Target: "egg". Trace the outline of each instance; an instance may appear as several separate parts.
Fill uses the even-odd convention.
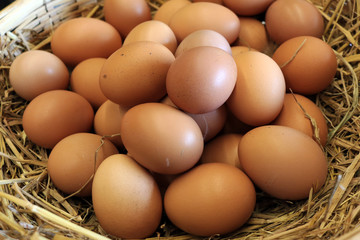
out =
[[[100,87],[105,96],[110,100],[125,107],[130,107],[142,103],[161,100],[166,94],[166,79],[167,73],[171,65],[175,58],[172,52],[162,44],[150,41],[139,41],[123,46],[110,56],[105,62],[101,70],[100,77]]]
[[[202,30],[198,30],[189,34],[188,36],[183,39],[177,48],[175,53],[175,57],[177,57],[183,53],[183,52],[195,47],[202,46],[210,46],[217,47],[231,54],[231,49],[230,45],[224,36],[217,32],[212,30],[204,29]]]
[[[222,5],[210,2],[198,2],[187,5],[176,12],[172,17],[170,21],[169,25],[174,32],[177,38],[178,42],[180,42],[188,35],[193,32],[197,30],[206,29],[213,30],[218,32],[224,36],[230,44],[234,42],[239,34],[240,28],[240,22],[236,14],[227,8]]]
[[[100,107],[107,99],[104,95],[100,88],[99,80],[100,72],[104,63],[106,60],[106,58],[91,58],[83,61],[78,64],[73,70],[71,74],[70,84],[71,90],[79,94],[88,100],[91,105],[96,109]]]
[[[156,183],[152,175],[129,156],[122,154],[115,154],[105,159],[96,171],[93,181],[92,190],[92,200],[95,214],[102,228],[108,233],[119,238],[128,239],[143,239],[153,234],[159,226],[162,214],[162,200],[159,188]]]
[[[163,174],[175,174],[183,172],[194,166],[199,160],[203,150],[203,135],[197,123],[189,116],[176,108],[160,103],[143,103],[135,106],[129,109],[122,118],[120,132],[124,146],[130,155],[143,166],[152,171]]]
[[[91,133],[75,133],[64,138],[56,144],[50,153],[47,166],[48,171],[50,178],[56,187],[66,194],[75,194],[77,196],[91,196],[92,182],[93,175],[104,159],[114,154],[118,154],[118,150],[116,148],[109,140],[105,139],[98,135]]]
[[[74,18],[62,23],[54,32],[51,39],[51,51],[57,56],[68,66],[73,67],[75,66],[85,59],[98,57],[107,58],[122,45],[122,38],[116,29],[108,23],[100,19],[80,17],[78,18]]]
[[[249,51],[258,51],[255,49],[244,46],[239,46],[233,45],[235,46],[231,46],[232,57],[233,55],[234,57],[238,54]]]
[[[305,0],[277,0],[272,3],[267,10],[265,16],[266,28],[270,38],[278,44],[280,44],[289,39],[300,36],[313,36],[319,38],[322,36],[324,29],[324,21],[322,16],[319,10],[311,3]]]
[[[284,105],[280,113],[277,117],[272,124],[286,126],[294,128],[299,130],[305,133],[321,144],[322,146],[326,146],[328,130],[327,122],[320,108],[312,101],[308,98],[304,96],[297,94],[293,94],[289,93],[285,95]],[[313,125],[312,120],[315,122],[317,129]],[[318,131],[318,133],[315,132]]]
[[[242,134],[228,133],[229,134],[224,134],[217,136],[205,145],[200,161],[201,164],[215,162],[226,163],[236,167],[242,170],[240,163],[238,155],[238,146],[240,141],[242,137]]]
[[[229,97],[233,90],[235,85],[237,74],[236,65],[232,56],[223,50],[216,47],[206,46],[201,46],[190,49],[179,56],[175,60],[171,65],[166,76],[166,87],[168,96],[176,106],[188,113],[197,114],[209,112],[213,111],[223,105]]]
[[[332,82],[337,71],[337,58],[332,48],[325,42],[315,37],[309,36],[302,36],[293,38],[286,41],[277,48],[272,57],[275,62],[280,66],[285,78],[287,89],[291,89],[293,92],[305,95],[310,95],[318,93],[327,88]]]
[[[174,225],[186,232],[195,235],[209,237],[218,234],[226,234],[240,228],[250,217],[254,209],[256,200],[255,189],[253,184],[249,178],[239,169],[228,164],[220,163],[209,163],[202,164],[179,176],[171,182],[165,193],[164,200],[164,208],[167,216]]]
[[[94,132],[102,136],[106,136],[112,143],[120,149],[122,149],[123,145],[120,134],[121,121],[128,108],[119,105],[108,100],[103,103],[95,113],[94,122]]]
[[[263,0],[259,1],[249,0],[223,0],[224,5],[233,11],[237,14],[243,16],[252,16],[260,14],[265,12],[271,3],[275,1],[276,0]]]
[[[193,2],[210,2],[219,4],[223,5],[223,0],[193,0]]]
[[[69,82],[69,72],[65,64],[61,60],[60,58],[49,52],[41,50],[31,50],[23,53],[16,57],[10,67],[9,76],[10,84],[18,95],[24,99],[31,100],[42,93],[52,90],[61,89],[67,89]]]
[[[311,137],[296,129],[284,126],[274,125],[267,125],[255,128],[244,134],[239,144],[238,152],[240,163],[245,172],[254,183],[255,185],[268,194],[278,199],[291,200],[299,200],[307,198],[311,190],[315,193],[321,189],[325,182],[327,177],[327,161],[324,153],[317,143]]]
[[[168,25],[169,25],[170,21],[172,17],[177,11],[183,7],[192,3],[191,1],[187,0],[172,0],[170,1],[164,1],[154,14],[153,19],[156,20],[161,21]]]
[[[140,23],[136,26],[129,32],[124,41],[123,46],[133,42],[138,41],[151,41],[158,42],[162,44],[168,48],[172,53],[175,53],[178,44],[175,35],[170,27],[166,24],[160,21],[156,20],[151,20]]]
[[[149,6],[145,0],[134,0],[130,1],[126,0],[105,0],[103,9],[105,21],[107,22],[116,28],[124,39],[130,31],[136,26],[141,23],[146,21],[151,20],[151,11]]]
[[[26,107],[22,119],[22,126],[27,137],[34,143],[42,147],[51,149],[62,139],[69,135],[80,132],[89,132],[92,127],[94,115],[93,109],[89,102],[83,97],[75,92],[64,90],[53,90],[41,94],[33,99]]]
[[[268,47],[268,38],[266,30],[264,24],[260,21],[255,18],[251,17],[240,17],[241,26],[238,39],[235,41],[234,45],[246,46],[247,47],[255,49],[261,52],[265,52],[265,51]]]
[[[237,80],[234,90],[226,103],[229,109],[239,120],[248,125],[253,126],[258,126],[267,124],[274,120],[280,112],[283,105],[285,90],[285,82],[284,77],[280,68],[275,61],[263,53],[256,51],[248,51],[234,56],[237,67]]]

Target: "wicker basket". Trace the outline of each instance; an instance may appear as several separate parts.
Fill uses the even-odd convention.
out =
[[[1,99],[0,112],[0,165],[2,169],[0,173],[0,239],[68,239],[64,236],[80,239],[108,239],[106,233],[99,227],[89,199],[67,198],[53,186],[47,175],[46,164],[48,152],[28,141],[21,127],[22,114],[27,102],[17,96],[11,87],[8,80],[9,67],[14,58],[21,53],[30,49],[49,49],[49,41],[52,31],[62,22],[74,17],[87,16],[102,18],[102,0],[18,0],[0,12],[0,95]],[[334,49],[338,59],[338,71],[331,86],[316,96],[315,101],[322,110],[328,122],[329,128],[329,141],[324,149],[329,163],[328,179],[324,187],[316,194],[311,194],[307,200],[291,202],[278,200],[259,194],[255,211],[246,225],[231,234],[224,236],[214,236],[210,239],[360,239],[360,176],[358,172],[360,165],[360,116],[358,84],[360,73],[360,4],[358,0],[312,0],[325,19],[325,31],[322,39]],[[168,221],[164,220],[157,232],[151,239],[199,239],[177,229]],[[147,0],[154,12],[165,0]]]

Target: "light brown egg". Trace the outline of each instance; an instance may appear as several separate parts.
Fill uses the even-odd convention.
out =
[[[120,150],[123,146],[120,134],[120,129],[122,117],[123,117],[128,108],[123,107],[109,100],[108,100],[103,103],[95,113],[94,122],[94,131],[98,134],[102,136],[107,136],[110,141],[117,146]]]
[[[198,161],[202,153],[204,144],[202,132],[196,122],[189,116],[176,108],[160,103],[144,103],[130,108],[125,114],[122,119],[120,131],[123,143],[129,154],[138,162],[145,167],[154,172],[165,174],[176,174],[186,171],[195,165]]]
[[[262,1],[256,0],[258,1],[250,0],[223,0],[225,6],[232,10],[233,11],[237,14],[243,16],[253,16],[258,15],[265,12],[271,3],[275,1],[276,0],[260,0]]]
[[[55,30],[52,36],[51,43],[51,51],[57,56],[68,66],[73,67],[75,66],[85,59],[98,57],[103,58],[107,58],[122,45],[122,38],[116,29],[111,25],[105,21],[94,18],[89,18],[82,17],[69,20],[63,23],[57,28]]]
[[[227,105],[230,111],[241,121],[250,126],[258,126],[267,124],[274,120],[282,109],[285,92],[285,80],[280,68],[270,57],[262,53],[255,51],[248,51],[234,56],[238,71],[236,84],[233,92],[227,101]]]
[[[286,200],[299,200],[307,198],[312,188],[314,193],[320,190],[327,178],[327,161],[324,153],[318,144],[310,137],[304,133],[296,129],[284,126],[274,125],[268,125],[255,128],[244,135],[239,143],[238,151],[240,163],[245,172],[250,178],[260,189],[274,197]]]
[[[175,53],[175,57],[177,57],[183,53],[183,52],[195,47],[204,46],[210,46],[217,47],[231,54],[231,49],[230,45],[224,36],[217,32],[212,30],[204,29],[202,30],[198,30],[190,34],[183,39],[177,48]]]
[[[122,239],[142,239],[148,237],[154,233],[159,226],[162,214],[162,198],[158,187],[152,175],[129,156],[122,154],[115,154],[105,159],[97,170],[93,181],[92,194],[92,200],[95,214],[101,226],[107,233]]]
[[[80,132],[89,132],[92,127],[94,115],[93,109],[89,102],[83,97],[75,92],[64,90],[53,90],[41,94],[32,100],[26,108],[23,115],[22,122],[23,128],[28,138],[34,143],[45,148],[53,148],[60,140],[69,135]]]
[[[191,4],[191,1],[187,0],[172,0],[170,1],[165,1],[159,8],[155,13],[153,17],[154,20],[158,20],[164,22],[165,24],[169,25],[170,21],[172,17],[178,10],[187,5]]]
[[[175,58],[171,51],[163,45],[159,43],[150,41],[139,41],[124,46],[119,49],[106,60],[100,74],[100,87],[105,96],[110,100],[122,106],[132,106],[146,102],[157,101],[166,95],[166,76],[170,66]]]
[[[323,147],[326,144],[328,131],[327,122],[322,112],[318,106],[312,101],[308,98],[304,96],[297,94],[291,94],[289,93],[285,95],[284,105],[280,113],[272,124],[286,126],[294,128],[299,130],[305,133],[311,137],[316,141],[320,141],[320,143]],[[317,129],[313,126],[309,117],[315,121]],[[318,136],[314,131],[319,131]]]
[[[71,78],[70,82],[71,90],[81,95],[88,100],[91,105],[96,109],[100,107],[107,99],[102,92],[100,88],[99,79],[100,73],[103,65],[106,60],[105,58],[91,58],[83,61],[78,64],[73,70],[71,74]]]
[[[216,137],[209,142],[205,144],[203,153],[200,160],[200,163],[210,163],[215,162],[226,163],[236,167],[242,170],[238,156],[238,146],[242,136],[241,134],[223,134]]]
[[[318,93],[327,88],[332,82],[337,71],[337,58],[332,48],[325,42],[318,38],[310,36],[300,36],[288,40],[278,47],[272,57],[274,60],[280,66],[285,78],[287,90],[291,89],[293,92],[305,95],[309,95]]]
[[[232,56],[234,57],[238,54],[249,51],[258,51],[255,49],[244,46],[232,46],[231,48]]]
[[[103,9],[104,13],[105,21],[109,23],[115,27],[124,39],[130,31],[136,26],[141,23],[145,21],[151,20],[151,11],[149,6],[145,0],[130,0],[132,1],[124,0],[105,0]]]
[[[170,27],[166,24],[160,21],[156,20],[150,20],[141,23],[134,27],[125,38],[123,45],[126,45],[133,42],[138,41],[151,41],[158,42],[162,44],[168,48],[172,53],[175,53],[177,46],[177,41],[175,35]]]
[[[49,52],[41,50],[31,50],[26,52],[25,52],[15,58],[10,68],[9,75],[10,84],[19,96],[27,100],[31,100],[42,93],[52,90],[61,89],[67,89],[69,82],[69,71],[63,62],[55,55]]]
[[[223,105],[233,91],[236,80],[237,72],[235,61],[232,56],[223,50],[216,47],[206,46],[203,46],[190,49],[178,56],[169,68],[166,79],[166,87],[169,98],[173,101],[175,105],[186,112],[196,114],[211,112]]]
[[[193,32],[197,30],[206,29],[213,30],[218,32],[224,36],[230,44],[234,42],[238,36],[240,29],[240,22],[236,14],[227,8],[222,5],[210,2],[197,2],[186,6],[177,11],[173,16],[170,21],[169,25],[174,32],[177,38],[178,42],[180,42],[188,35]]]
[[[72,194],[76,193],[76,196],[91,196],[92,180],[93,175],[104,159],[119,152],[116,148],[109,140],[105,139],[98,135],[90,133],[77,133],[68,136],[59,141],[51,151],[48,161],[47,167],[50,178],[56,187],[66,194]]]
[[[209,237],[218,234],[224,234],[229,233],[241,227],[250,217],[254,209],[256,200],[255,189],[253,184],[246,174],[239,169],[229,164],[219,163],[202,164],[181,175],[171,182],[165,193],[164,202],[164,208],[168,217],[172,223],[184,231],[190,234]]]
[[[223,5],[223,0],[193,0],[193,2],[210,2],[219,4]]]

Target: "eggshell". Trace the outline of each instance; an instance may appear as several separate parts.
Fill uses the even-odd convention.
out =
[[[278,44],[280,44],[289,39],[300,36],[313,36],[319,38],[322,36],[324,29],[324,21],[322,16],[319,10],[311,3],[305,0],[277,0],[272,3],[267,10],[265,16],[266,28],[270,38]]]
[[[286,85],[287,89],[291,88],[293,92],[305,95],[309,95],[318,93],[327,88],[332,82],[337,71],[337,59],[335,54],[331,47],[325,42],[320,39],[310,36],[300,36],[288,40],[278,47],[272,57],[279,65],[285,77]]]
[[[45,148],[53,148],[60,140],[69,135],[80,132],[86,132],[90,131],[93,123],[94,113],[93,109],[89,102],[83,97],[75,92],[64,90],[53,90],[41,94],[33,99],[27,106],[23,114],[22,122],[23,128],[28,138],[34,143]]]
[[[167,1],[163,2],[163,3],[154,14],[153,19],[161,21],[168,25],[169,25],[170,21],[172,17],[178,10],[187,5],[191,4],[192,3],[188,0],[170,0],[172,1]]]
[[[264,24],[260,21],[255,18],[251,17],[240,17],[241,26],[238,39],[235,41],[234,45],[247,46],[247,47],[255,49],[261,52],[264,52],[268,47],[268,38],[266,30]]]
[[[260,0],[262,1],[256,0],[258,1],[250,0],[223,0],[224,5],[236,13],[236,14],[244,16],[252,16],[264,13],[271,3],[275,1],[276,0]]]
[[[255,190],[252,182],[242,171],[235,167],[228,164],[220,163],[206,163],[198,166],[178,177],[171,182],[165,193],[164,202],[164,207],[167,215],[171,222],[184,231],[193,235],[208,236],[212,236],[216,234],[224,234],[229,233],[241,227],[249,218],[254,210],[256,199]]]
[[[321,146],[326,146],[328,130],[327,122],[322,112],[318,106],[312,101],[308,98],[304,96],[297,94],[291,94],[289,93],[285,95],[284,105],[280,113],[272,124],[291,127],[299,130],[305,133],[311,137],[316,141],[320,141]],[[319,131],[318,134],[319,139],[317,139],[315,132],[316,130],[312,124],[309,118],[310,116],[316,123],[317,130]]]
[[[162,44],[168,48],[172,53],[175,53],[178,44],[175,35],[170,27],[166,24],[160,21],[156,20],[150,20],[141,23],[134,27],[125,38],[123,45],[126,45],[133,42],[138,41],[151,41],[158,42]]]
[[[304,133],[296,129],[284,126],[274,125],[256,127],[244,135],[239,143],[238,151],[240,163],[245,172],[256,185],[265,192],[279,199],[292,200],[299,200],[307,198],[312,188],[315,194],[324,184],[327,177],[327,161],[325,155],[317,143],[310,137]]]
[[[121,154],[115,154],[105,159],[99,167],[94,176],[92,191],[92,198],[95,214],[101,226],[107,233],[120,238],[135,239],[141,239],[152,235],[156,230],[160,222],[162,214],[162,201],[159,189],[152,175],[129,156]]]
[[[249,51],[258,51],[255,49],[244,46],[239,46],[233,45],[235,46],[231,46],[231,48],[232,56],[236,58],[235,56],[238,54]]]
[[[198,30],[190,34],[183,39],[177,48],[175,53],[175,57],[177,57],[183,53],[183,52],[195,47],[204,46],[210,46],[217,47],[231,54],[231,49],[230,45],[224,36],[217,32],[212,30],[204,29],[202,30]]]
[[[130,31],[136,26],[141,23],[146,21],[151,20],[151,11],[149,6],[145,0],[130,0],[132,1],[124,0],[105,0],[103,9],[105,21],[109,23],[116,28],[124,39]]]
[[[237,73],[235,61],[230,54],[216,47],[206,46],[203,46],[194,48],[182,53],[171,65],[168,71],[166,79],[166,87],[169,98],[173,101],[176,106],[185,111],[190,113],[197,114],[209,112],[213,111],[223,105],[233,91],[236,80]]]
[[[210,2],[219,4],[223,5],[223,0],[193,0],[193,2]]]
[[[58,28],[56,28],[52,36],[51,43],[51,51],[57,56],[68,66],[73,67],[75,66],[85,59],[98,57],[107,58],[122,45],[122,39],[120,35],[114,27],[105,21],[94,18],[89,18],[82,17],[78,18],[74,18],[62,23]]]
[[[93,175],[104,159],[111,155],[119,153],[114,145],[109,140],[104,139],[100,136],[92,133],[77,133],[68,136],[59,141],[51,151],[48,161],[47,167],[50,178],[56,187],[67,194],[71,194],[76,193],[76,196],[91,196],[92,180]]]
[[[123,117],[121,124],[121,136],[125,147],[130,155],[139,163],[150,170],[158,173],[167,174],[175,174],[183,172],[191,168],[198,162],[203,150],[203,137],[200,129],[196,122],[191,117],[177,109],[161,103],[145,103],[133,107],[128,110]]]
[[[237,67],[237,80],[234,90],[226,103],[230,111],[241,121],[251,126],[258,126],[267,124],[274,120],[280,112],[282,107],[285,93],[285,80],[280,68],[275,61],[265,54],[255,51],[248,51],[234,56]]]
[[[175,58],[171,51],[163,45],[159,43],[150,41],[138,41],[122,47],[109,57],[104,64],[100,74],[100,87],[105,96],[112,101],[123,106],[132,106],[146,102],[157,101],[166,95],[166,76],[169,68]]]
[[[95,113],[94,122],[94,132],[102,136],[107,136],[110,141],[119,148],[123,148],[123,144],[121,139],[120,132],[121,120],[128,108],[121,106],[109,100],[106,100]]]
[[[52,90],[61,89],[67,89],[69,82],[69,71],[63,62],[55,55],[49,52],[41,50],[31,50],[18,55],[11,65],[9,73],[9,79],[11,85],[19,96],[27,100],[31,100],[42,93]]]
[[[227,8],[222,5],[210,2],[198,2],[187,5],[176,12],[171,19],[169,25],[174,32],[177,38],[178,42],[180,42],[188,35],[193,32],[197,30],[206,29],[213,30],[218,32],[224,36],[230,44],[234,42],[239,34],[240,28],[240,22],[236,14]]]
[[[209,142],[205,144],[202,156],[201,155],[200,163],[210,163],[215,162],[226,163],[236,167],[242,170],[238,156],[238,146],[242,136],[241,134],[237,134],[231,133],[233,134],[225,134],[217,136]]]
[[[96,109],[100,107],[107,99],[104,95],[100,88],[99,79],[101,69],[106,60],[105,58],[91,58],[83,61],[78,64],[73,70],[71,74],[70,84],[71,90],[81,95],[88,100],[91,105]]]

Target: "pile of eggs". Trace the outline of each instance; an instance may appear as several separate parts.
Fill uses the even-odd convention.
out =
[[[108,234],[123,238],[142,238],[153,235],[164,216],[180,229],[190,234],[204,236],[230,233],[244,225],[253,213],[256,202],[256,191],[261,191],[275,198],[286,200],[306,199],[310,191],[317,192],[325,183],[327,175],[327,162],[322,148],[327,142],[327,123],[321,111],[309,97],[323,91],[331,84],[337,69],[337,59],[331,47],[321,39],[324,27],[322,16],[315,6],[305,0],[236,0],[202,1],[174,0],[166,1],[152,17],[146,0],[104,0],[104,19],[78,18],[63,22],[52,34],[51,51],[35,50],[24,52],[15,59],[10,69],[10,83],[17,94],[29,102],[23,114],[23,128],[29,140],[36,145],[49,149],[48,172],[53,184],[64,193],[84,197],[91,196],[95,213],[101,226]],[[273,52],[269,53],[270,46],[277,46]]]

